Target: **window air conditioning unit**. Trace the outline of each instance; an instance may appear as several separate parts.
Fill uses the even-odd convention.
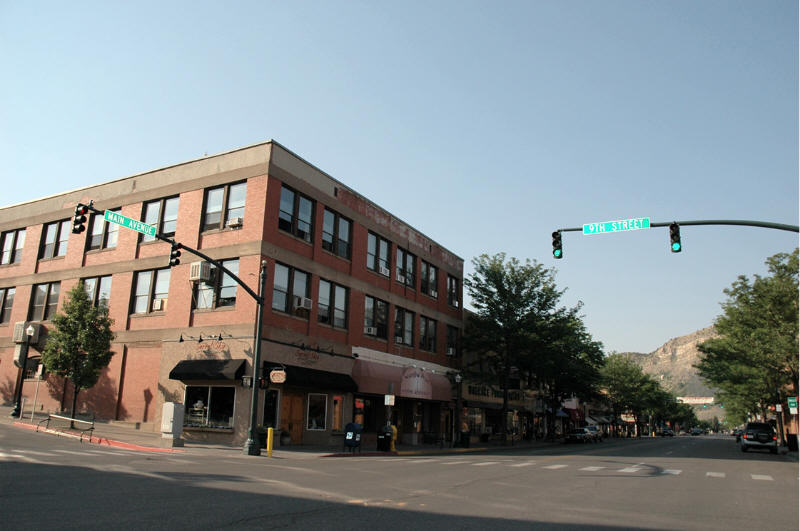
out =
[[[453,347],[448,347],[446,351],[446,354],[449,356],[454,356],[455,354],[455,348]]]
[[[313,305],[313,301],[311,299],[303,297],[298,297],[294,297],[293,305],[294,309],[300,309],[311,310]]]
[[[27,321],[23,322],[19,322],[15,323],[13,334],[13,342],[19,344],[27,342],[27,335],[26,331],[29,326],[33,326],[34,332],[30,339],[30,343],[33,344],[38,343],[39,335],[41,327],[41,323],[33,323]]]
[[[211,263],[206,261],[199,261],[197,262],[193,262],[190,264],[190,268],[189,281],[198,281],[207,282],[211,280]]]
[[[434,298],[437,298],[438,296],[438,292],[435,290],[431,290],[430,292],[430,296]]]
[[[399,344],[403,344],[404,340],[405,339],[401,336],[395,336],[395,343]]]
[[[380,274],[381,274],[388,277],[389,275],[390,277],[390,271],[387,267],[383,266],[380,266]]]
[[[404,284],[406,280],[404,275],[402,273],[398,272],[396,276],[396,279],[398,283]]]
[[[366,335],[370,335],[374,336],[377,335],[377,327],[365,327],[364,330],[364,334]]]
[[[243,224],[243,218],[241,217],[236,217],[229,219],[226,223],[226,227],[231,228],[241,228]]]
[[[166,301],[163,299],[154,299],[152,302],[152,311],[164,311],[166,308]]]

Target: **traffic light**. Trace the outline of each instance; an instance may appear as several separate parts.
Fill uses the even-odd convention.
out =
[[[88,211],[88,207],[85,205],[79,203],[75,208],[74,214],[73,221],[72,233],[79,234],[85,230],[85,224],[87,219],[86,215]]]
[[[561,231],[557,231],[552,233],[553,257],[557,259],[563,258],[562,240]]]
[[[179,265],[181,252],[180,249],[180,244],[173,244],[171,248],[169,266],[172,267]]]
[[[677,223],[673,222],[669,228],[670,232],[671,252],[676,253],[681,252],[682,249],[680,233],[680,227]]]

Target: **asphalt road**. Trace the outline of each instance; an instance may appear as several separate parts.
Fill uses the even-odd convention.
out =
[[[711,436],[609,441],[596,444],[462,454],[392,457],[321,458],[300,453],[281,459],[244,456],[240,449],[193,448],[179,454],[142,453],[93,445],[0,425],[0,526],[4,529],[285,529],[699,529],[749,529],[794,530],[798,528],[798,464],[785,456],[766,453],[741,453],[732,438]]]

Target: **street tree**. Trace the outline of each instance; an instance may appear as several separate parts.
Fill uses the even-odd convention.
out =
[[[719,337],[708,340],[697,346],[703,355],[696,367],[700,376],[720,391],[718,398],[726,405],[727,415],[742,423],[750,413],[759,412],[765,418],[767,405],[781,401],[783,392],[798,395],[798,248],[792,254],[780,253],[766,259],[769,276],[755,275],[752,281],[742,275],[724,292],[728,299],[721,304],[723,312],[714,323]]]
[[[92,388],[97,382],[101,372],[109,363],[114,353],[110,349],[115,334],[110,330],[114,322],[108,315],[108,308],[105,304],[94,305],[85,290],[83,282],[79,282],[68,294],[62,310],[53,317],[53,330],[49,333],[45,347],[42,353],[42,362],[48,372],[53,373],[71,381],[73,385],[73,393],[70,417],[74,418],[78,394],[82,390]]]

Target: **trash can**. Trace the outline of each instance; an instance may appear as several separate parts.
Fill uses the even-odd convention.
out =
[[[362,426],[357,423],[348,423],[345,427],[345,434],[344,445],[345,449],[355,453],[357,448],[360,453],[361,436],[362,432]]]
[[[798,450],[798,434],[787,433],[787,439],[788,451],[797,452]]]
[[[391,449],[392,432],[391,427],[385,426],[378,431],[377,436],[377,451],[389,452]]]
[[[469,448],[470,444],[470,432],[468,431],[459,432],[461,437],[460,446],[463,448]]]

